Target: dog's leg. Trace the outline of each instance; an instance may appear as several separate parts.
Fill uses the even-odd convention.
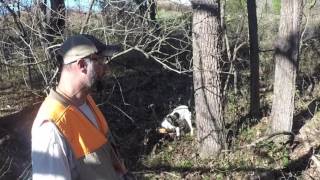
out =
[[[180,135],[180,128],[178,127],[175,128],[176,132],[176,135],[179,139]]]
[[[191,114],[190,116],[186,116],[186,118],[185,119],[190,129],[190,136],[193,136],[193,129],[191,121]]]
[[[193,128],[191,122],[192,121],[188,122],[188,124],[190,128],[190,136],[193,136],[194,132],[193,133]]]

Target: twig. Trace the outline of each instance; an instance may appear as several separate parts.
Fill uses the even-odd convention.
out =
[[[167,174],[174,177],[179,178],[180,178],[180,177],[174,174],[169,172],[164,171],[161,173]]]
[[[8,157],[7,158],[5,162],[1,168],[0,171],[0,179],[10,170],[12,162],[12,158]],[[7,168],[8,169],[5,169],[6,165],[7,164],[9,163],[9,164]],[[11,162],[8,162],[9,161]]]
[[[275,49],[259,49],[259,52],[271,52],[275,51]]]
[[[57,75],[59,71],[59,68],[56,68],[56,69],[51,79],[52,80],[50,80],[48,85],[50,86]]]
[[[7,135],[6,136],[0,139],[0,146],[6,141],[10,139],[10,137],[11,136]]]
[[[308,15],[304,15],[304,12],[303,15],[306,16],[306,22],[302,32],[300,35],[300,41],[299,39],[300,45],[299,46],[299,50],[300,52],[303,45],[303,38],[305,35],[307,28],[309,24],[309,20],[311,8],[310,8],[307,14]]]
[[[53,49],[61,46],[62,45],[60,42],[59,44],[55,44],[47,47],[45,50],[45,52],[49,52],[50,49]]]
[[[26,35],[26,33],[20,21],[20,19],[16,14],[14,10],[10,8],[10,6],[5,2],[7,1],[1,0],[0,1],[10,13],[12,15],[14,22],[16,26],[20,31],[23,35],[24,38]]]
[[[309,9],[310,11],[314,6],[315,8],[315,6],[317,2],[317,0],[313,0],[313,1],[310,6]]]
[[[110,103],[107,103],[118,110],[122,113],[129,119],[130,119],[132,123],[135,123],[135,120],[126,113],[121,109],[118,107]]]
[[[27,178],[31,170],[31,163],[28,163],[28,164],[24,170],[18,178],[18,180],[21,179],[25,179],[26,176]]]
[[[124,105],[128,105],[130,104],[126,103],[124,98],[122,88],[120,83],[116,77],[117,76],[113,75],[116,80],[119,87],[120,92],[122,100]]]
[[[104,102],[99,104],[96,106],[100,106],[106,104],[107,104],[111,106],[116,109],[122,113],[130,120],[131,120],[132,123],[135,123],[135,120],[126,113],[120,108],[108,102]]]
[[[151,59],[162,65],[164,69],[165,69],[175,72],[179,74],[182,74],[190,71],[183,71],[177,70],[171,67],[166,64],[165,64],[163,60],[161,60],[155,56],[151,54],[153,53],[151,52],[147,52],[140,48],[136,46],[135,47],[131,47],[128,49],[120,53],[119,53],[113,57],[113,59],[117,57],[125,54],[133,50],[135,50],[143,54],[146,59]]]
[[[81,29],[80,33],[81,35],[84,31],[84,30],[88,23],[92,12],[92,8],[94,3],[94,0],[90,0],[90,4],[89,9],[87,13],[86,19]]]
[[[49,60],[45,60],[41,61],[28,63],[24,63],[18,64],[17,65],[11,64],[7,62],[0,62],[1,65],[4,65],[10,67],[23,67],[32,65],[36,65],[44,63],[49,62]]]

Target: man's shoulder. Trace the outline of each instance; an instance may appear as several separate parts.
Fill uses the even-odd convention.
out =
[[[47,97],[44,101],[40,107],[36,117],[35,120],[40,119],[40,121],[44,119],[51,120],[55,120],[60,118],[65,112],[68,108],[70,106],[65,106],[65,105],[61,103],[57,100],[50,97]]]
[[[56,126],[53,122],[47,119],[36,119],[34,123],[33,124],[31,132],[32,136],[48,137],[49,134],[54,135],[52,134],[56,134],[57,127]]]

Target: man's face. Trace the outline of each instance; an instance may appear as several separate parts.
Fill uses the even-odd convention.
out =
[[[92,55],[90,58],[90,60],[88,63],[88,68],[87,66],[88,72],[88,87],[91,88],[95,86],[97,89],[97,91],[101,91],[103,89],[103,85],[102,80],[107,71],[109,71],[109,67],[105,64],[104,65],[104,61],[103,57],[100,57],[96,55]]]

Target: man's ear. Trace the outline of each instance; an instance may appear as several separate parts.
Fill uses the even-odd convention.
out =
[[[85,72],[87,72],[87,68],[88,64],[87,63],[84,59],[81,59],[77,61],[77,65],[81,72],[87,73]]]

